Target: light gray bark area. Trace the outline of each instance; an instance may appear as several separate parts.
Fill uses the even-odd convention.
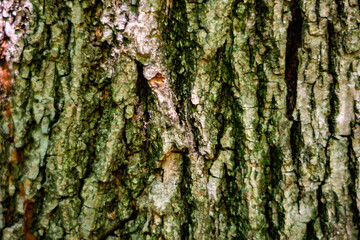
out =
[[[2,239],[300,239],[359,239],[360,180],[359,175],[360,145],[360,5],[356,0],[304,0],[300,1],[270,0],[189,0],[185,1],[135,0],[86,0],[82,1],[26,0],[0,1],[0,110],[0,233]]]

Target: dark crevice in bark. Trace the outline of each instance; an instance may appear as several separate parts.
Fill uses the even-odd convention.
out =
[[[54,130],[53,126],[57,123],[60,118],[60,114],[61,114],[63,110],[63,106],[59,106],[61,101],[63,101],[63,91],[61,81],[66,79],[66,76],[70,74],[70,72],[66,75],[60,76],[60,75],[56,66],[55,64],[55,69],[54,88],[54,105],[55,113],[54,117],[50,122],[49,130],[50,128],[49,135],[49,140],[53,139],[52,138],[53,130]],[[70,64],[70,59],[66,59],[69,63]],[[69,67],[69,69],[71,69],[71,64]],[[67,42],[70,40],[66,41]]]
[[[271,21],[271,19],[268,19],[269,14],[270,15],[268,7],[266,3],[262,0],[258,0],[254,2],[255,6],[256,14],[257,15],[255,27],[255,31],[257,36],[263,41],[263,39],[267,39],[263,37],[263,33],[265,32],[265,29],[267,21]]]
[[[45,154],[44,161],[44,166],[41,166],[39,169],[39,176],[42,176],[41,185],[41,189],[39,189],[39,191],[37,195],[36,203],[37,213],[35,216],[35,221],[37,224],[40,220],[41,213],[43,212],[45,204],[46,198],[43,196],[46,196],[46,190],[44,186],[45,186],[47,178],[46,175],[46,169],[47,157]]]
[[[182,154],[183,158],[182,167],[182,172],[183,176],[182,181],[180,185],[180,191],[184,207],[183,212],[186,217],[186,221],[181,224],[181,239],[188,239],[191,235],[191,231],[192,219],[191,215],[194,210],[194,206],[192,204],[192,196],[191,189],[192,181],[190,168],[191,166],[191,160],[188,156],[189,152],[184,152],[186,153]]]
[[[227,185],[229,190],[227,195],[225,199],[226,205],[229,209],[229,218],[236,224],[237,228],[237,237],[240,239],[247,239],[249,228],[250,230],[249,208],[247,198],[247,193],[244,188],[245,182],[244,183],[245,177],[241,174],[243,173],[242,169],[246,168],[245,163],[244,155],[245,147],[244,140],[245,138],[244,127],[242,123],[241,115],[242,109],[236,101],[234,97],[233,97],[228,100],[231,102],[230,107],[233,113],[233,117],[232,121],[234,126],[232,133],[235,139],[234,154],[234,167],[233,165],[234,177],[232,178],[226,178]]]
[[[232,16],[238,18],[239,16],[239,15],[236,10],[237,10],[239,6],[238,6],[239,4],[245,2],[242,0],[235,0],[234,2],[233,0],[232,9]]]
[[[101,93],[101,97],[99,101],[82,101],[84,108],[82,119],[80,120],[82,128],[79,131],[83,133],[89,130],[89,126],[87,121],[90,119],[95,122],[93,128],[96,132],[84,143],[89,147],[84,151],[79,151],[78,154],[81,155],[86,156],[87,160],[85,164],[84,171],[83,175],[81,176],[77,173],[72,173],[79,178],[75,183],[78,189],[76,193],[76,197],[80,199],[82,206],[86,200],[80,195],[85,185],[85,181],[95,172],[94,168],[94,164],[98,159],[98,153],[96,147],[97,143],[102,140],[102,133],[101,129],[102,121],[107,121],[109,120],[102,117],[107,114],[112,103],[109,98],[103,96],[107,93],[108,82],[102,83],[92,83],[91,80],[92,80],[89,76],[88,82],[84,82],[81,91],[83,95],[95,85],[99,93]],[[108,45],[102,45],[103,55],[106,55],[107,51],[110,49]],[[98,59],[94,59],[94,65],[101,65],[101,61]],[[103,183],[99,181],[99,184],[105,184]],[[68,81],[69,84],[72,81]]]
[[[190,111],[189,116],[190,114],[188,121],[192,131],[193,135],[193,140],[195,144],[194,145],[194,151],[200,155],[202,155],[199,152],[200,140],[197,136],[201,135],[199,130],[196,126],[196,122],[194,117],[193,117],[190,115],[194,112]],[[190,109],[194,110],[193,108]]]
[[[316,20],[318,25],[320,22],[321,17],[319,16],[321,16],[320,13],[320,0],[316,0],[315,4]],[[320,63],[319,65],[321,65]]]
[[[297,200],[298,206],[304,190],[304,187],[300,185],[299,181],[301,177],[300,166],[301,163],[300,158],[301,150],[302,150],[304,146],[302,137],[301,132],[301,122],[299,121],[293,121],[292,125],[290,129],[290,143],[292,158],[294,166],[294,172],[296,176],[296,180],[295,182],[299,190]]]
[[[217,105],[221,114],[220,128],[218,135],[218,142],[216,148],[219,154],[221,146],[220,141],[224,133],[227,121],[230,121],[229,125],[233,127],[232,133],[235,139],[235,145],[233,150],[234,156],[233,160],[234,164],[231,174],[224,164],[225,176],[224,183],[228,191],[221,193],[221,201],[227,214],[229,221],[237,226],[236,233],[237,239],[247,239],[248,229],[249,229],[248,208],[246,205],[246,194],[243,188],[244,184],[243,176],[240,176],[245,162],[243,158],[244,146],[244,128],[242,124],[241,113],[242,111],[234,96],[232,88],[237,77],[234,68],[232,61],[233,41],[234,37],[232,29],[229,33],[230,35],[228,39],[223,46],[218,49],[216,62],[214,63],[221,64],[221,76],[222,84],[219,97],[219,102]],[[231,111],[231,120],[226,120],[225,115],[229,113],[226,111]],[[238,1],[234,5],[234,6],[243,1]],[[232,12],[236,14],[236,10]],[[230,28],[233,29],[233,24]]]
[[[65,51],[69,51],[69,46],[71,42],[71,35],[73,28],[72,30],[73,26],[72,23],[70,21],[66,21],[67,26],[68,24],[68,29],[66,29],[66,38],[64,46],[65,50]],[[71,59],[69,59],[69,65],[71,65]],[[71,68],[72,67],[68,68],[71,69]]]
[[[314,222],[315,224],[314,220],[309,221],[306,225],[306,240],[317,240],[318,238],[316,237],[316,233],[314,227]]]
[[[325,182],[323,183],[321,183],[316,192],[317,202],[317,216],[320,220],[320,227],[323,234],[325,235],[326,231],[327,232],[326,228],[326,223],[324,222],[326,217],[326,205],[327,204],[323,203],[323,197],[322,187]]]
[[[256,132],[260,133],[261,134],[263,130],[264,114],[264,110],[266,102],[267,87],[266,83],[267,81],[265,73],[263,68],[263,64],[257,66],[257,74],[259,81],[258,86],[256,91],[257,105],[258,110],[257,112],[259,119],[256,129]]]
[[[279,184],[282,179],[282,174],[281,169],[283,162],[284,157],[281,150],[278,147],[270,145],[269,154],[270,152],[270,163],[269,168],[270,170],[269,179],[271,187],[272,192],[273,191],[279,188]]]
[[[196,38],[193,33],[188,32],[189,21],[188,21],[186,9],[186,3],[181,1],[171,1],[171,3],[168,7],[166,2],[163,3],[164,7],[166,10],[162,16],[163,20],[160,26],[162,39],[164,43],[164,51],[165,59],[167,59],[167,68],[168,66],[171,87],[176,96],[177,101],[175,106],[180,120],[180,124],[185,124],[187,129],[192,132],[194,145],[191,151],[199,153],[199,139],[196,137],[200,135],[199,129],[195,125],[195,120],[192,115],[196,108],[191,102],[191,91],[195,76],[197,64],[196,58],[197,56],[197,47]]]
[[[338,103],[339,101],[336,93],[337,83],[337,76],[333,55],[334,55],[336,50],[336,46],[334,28],[333,24],[329,21],[328,22],[328,58],[329,60],[328,65],[329,73],[333,76],[333,80],[330,84],[330,113],[328,117],[328,120],[329,130],[332,135],[335,134],[336,124],[336,116],[338,112]]]
[[[92,2],[82,9],[84,15],[89,16],[89,19],[93,20],[92,21],[93,26],[100,24],[101,24],[100,21],[101,14],[103,13],[105,7],[102,0],[93,0]],[[71,12],[71,9],[70,10]]]
[[[245,210],[247,206],[242,205],[246,198],[244,193],[241,188],[242,184],[244,184],[242,180],[237,179],[236,176],[230,176],[227,168],[225,164],[225,174],[224,183],[226,187],[227,191],[222,193],[222,199],[220,199],[224,202],[226,213],[227,211],[227,217],[230,222],[234,223],[237,227],[236,232],[236,239],[246,240],[247,236],[249,227],[249,220],[247,216],[247,212],[243,210]]]
[[[137,112],[135,114],[139,117],[141,134],[145,139],[141,145],[142,146],[132,146],[133,144],[129,143],[126,134],[128,127],[125,127],[123,133],[123,139],[125,143],[127,153],[126,159],[128,159],[128,156],[136,152],[140,152],[144,161],[141,162],[141,167],[147,169],[146,174],[144,171],[144,175],[140,176],[139,181],[141,185],[140,188],[136,188],[135,191],[128,189],[129,193],[134,198],[140,197],[143,193],[145,189],[146,183],[148,181],[148,177],[152,174],[158,175],[163,175],[163,170],[160,168],[155,168],[155,161],[159,159],[161,151],[159,145],[156,144],[161,140],[157,139],[151,143],[149,129],[151,129],[151,116],[150,111],[155,108],[155,98],[147,80],[143,75],[143,71],[144,65],[140,62],[135,60],[137,68],[136,97],[137,95],[138,100],[135,107]],[[127,165],[123,172],[124,176],[119,175],[123,181],[125,186],[127,185],[126,182],[132,177],[127,174]],[[128,125],[135,122],[133,120],[125,120],[126,126],[135,127],[135,125]]]
[[[357,198],[356,183],[358,179],[359,175],[358,166],[359,163],[356,161],[355,152],[353,148],[352,137],[347,137],[348,141],[348,150],[347,154],[348,158],[348,167],[350,175],[350,182],[348,187],[349,191],[349,196],[351,200],[351,204],[350,204],[352,212],[351,213],[353,216],[353,223],[355,223],[357,230],[358,232],[359,231],[360,223],[360,215],[359,210],[357,204]],[[359,236],[359,232],[357,234]],[[360,236],[357,238],[359,239],[360,237]],[[352,135],[353,137],[353,132]]]
[[[333,24],[329,20],[328,23],[328,64],[329,74],[331,74],[334,80],[330,84],[330,113],[328,119],[329,131],[331,135],[334,135],[336,126],[336,117],[338,101],[336,93],[337,77],[332,55],[333,56],[336,46],[334,28]],[[325,183],[331,172],[330,167],[330,159],[328,155],[329,142],[334,137],[330,137],[327,141],[327,144],[325,148],[325,172],[324,177],[317,190],[318,213],[318,217],[320,220],[320,226],[321,230],[325,237],[329,236],[328,235],[328,217],[326,204],[325,199],[323,196],[323,192],[322,188]]]
[[[229,105],[232,111],[232,124],[233,128],[232,133],[235,139],[234,152],[234,156],[233,160],[234,164],[233,169],[233,176],[230,176],[226,169],[225,179],[227,192],[223,194],[224,201],[227,207],[228,217],[237,227],[236,232],[237,239],[247,239],[249,228],[250,230],[249,222],[250,220],[248,216],[247,193],[244,187],[245,183],[244,182],[245,178],[242,174],[245,167],[244,152],[244,141],[245,137],[244,128],[242,124],[241,113],[242,111],[232,94],[228,101]]]
[[[150,118],[149,111],[149,106],[150,102],[153,102],[153,98],[152,92],[147,80],[146,79],[143,75],[143,64],[137,61],[136,62],[138,77],[136,84],[136,95],[138,96],[139,100],[137,108],[139,107],[143,107],[143,119],[141,119],[143,122],[143,129],[145,134],[146,140],[146,149],[149,147],[150,141],[147,130],[147,126],[145,125],[149,122]]]
[[[289,120],[293,120],[292,114],[294,110],[296,105],[297,89],[297,78],[299,61],[298,56],[298,50],[301,46],[302,38],[302,30],[303,20],[299,3],[299,1],[294,0],[291,7],[292,19],[289,24],[287,32],[287,44],[286,48],[285,69],[285,79],[287,87],[287,110],[286,115]]]
[[[52,139],[53,129],[54,131],[53,126],[59,121],[63,108],[60,104],[63,98],[63,91],[61,83],[61,79],[58,77],[56,77],[54,83],[54,106],[55,112],[54,117],[50,122],[50,124],[49,129],[50,127],[49,135],[49,139]],[[54,74],[57,75],[57,74],[58,73]],[[56,71],[57,73],[57,70]]]
[[[316,111],[316,99],[314,89],[316,84],[316,80],[313,84],[311,84],[310,100],[310,103],[311,111]],[[311,122],[313,122],[313,117],[311,114]],[[313,134],[315,134],[314,131]],[[314,137],[315,139],[315,136]]]
[[[124,229],[125,226],[129,221],[134,220],[136,219],[138,214],[138,209],[137,211],[136,206],[133,206],[132,213],[130,216],[120,221],[114,226],[110,229],[104,234],[99,237],[98,240],[106,240],[108,237],[113,235],[115,231]]]
[[[282,179],[281,167],[283,162],[283,155],[280,149],[272,144],[268,141],[269,147],[269,162],[265,168],[265,174],[267,178],[267,186],[265,192],[265,202],[266,200],[265,209],[265,216],[268,226],[267,231],[271,239],[280,239],[280,232],[283,227],[284,223],[284,217],[283,210],[280,205],[276,200],[276,195],[280,193],[279,184]],[[278,216],[277,219],[278,219],[277,223],[273,223],[273,206],[275,204]]]
[[[46,38],[45,42],[46,40],[45,50],[51,49],[51,44],[50,44],[52,36],[51,38],[51,36],[52,32],[51,34],[51,25],[49,24],[45,24],[46,34]],[[49,52],[46,54],[48,58],[49,55]]]
[[[13,209],[14,211],[13,206],[17,206],[15,204],[15,199],[11,197],[10,197],[8,192],[6,192],[6,196],[7,195],[2,202],[4,210],[4,227],[2,230],[13,225],[16,221],[17,217],[15,213],[14,215]],[[0,235],[1,237],[1,233]]]
[[[267,232],[270,239],[280,239],[278,230],[276,226],[273,221],[272,206],[273,202],[271,194],[269,191],[266,191],[266,197],[265,199],[266,203],[264,207],[265,208],[264,211],[265,218],[268,226],[267,227]]]
[[[41,68],[43,63],[42,61],[48,57],[49,57],[50,51],[49,52],[50,46],[51,34],[51,30],[50,25],[44,23],[44,30],[40,36],[40,38],[37,42],[36,40],[35,46],[34,46],[37,52],[36,54],[33,54],[34,57],[32,62],[35,63],[37,62],[38,63],[34,65],[37,73],[41,72]]]
[[[78,191],[77,191],[79,199],[83,202],[84,202],[81,196],[81,192],[84,186],[86,179],[88,179],[93,171],[93,164],[96,160],[97,158],[96,147],[94,147],[101,137],[100,138],[101,132],[102,131],[96,131],[96,132],[92,139],[90,137],[87,143],[88,148],[86,149],[87,153],[80,152],[78,153],[86,155],[88,156],[88,160],[86,164],[85,171],[83,175],[78,181]],[[93,108],[89,108],[89,110],[85,113],[84,118],[85,119],[97,118],[93,129],[99,130],[98,129],[100,128],[102,117],[105,111],[107,111],[105,104],[103,105],[102,106],[101,101],[98,106],[93,106]],[[86,131],[86,129],[82,129],[82,131]],[[91,142],[95,143],[96,144],[91,144]],[[83,126],[87,126],[84,123]],[[98,90],[101,91],[101,89]]]
[[[243,159],[244,153],[244,130],[240,113],[241,111],[240,106],[236,102],[234,98],[230,88],[231,93],[226,101],[226,105],[231,109],[232,113],[232,124],[233,128],[232,133],[235,139],[234,154],[233,163],[234,161],[233,171],[231,176],[225,164],[225,183],[227,191],[222,193],[222,200],[226,207],[227,217],[229,221],[235,224],[237,228],[236,233],[237,239],[247,239],[247,236],[249,228],[248,207],[246,204],[247,203],[245,190],[243,188],[244,184],[244,178],[241,174],[244,167],[245,160]]]
[[[24,190],[24,186],[20,183],[21,178],[19,170],[24,167],[22,160],[23,156],[23,148],[19,149],[14,149],[10,156],[6,154],[6,158],[3,160],[11,158],[11,160],[14,160],[14,154],[16,157],[16,161],[20,162],[4,162],[4,163],[0,170],[7,168],[9,170],[2,173],[3,174],[7,173],[5,178],[3,175],[2,178],[9,182],[9,186],[11,183],[16,189],[13,194],[10,194],[10,188],[3,187],[3,198],[1,202],[2,208],[2,214],[3,226],[4,228],[0,229],[0,237],[2,237],[3,232],[2,232],[5,228],[13,226],[21,220],[24,228],[25,226],[26,220],[23,214],[22,214],[17,211],[17,207],[19,203],[17,197],[19,196],[23,197],[25,195]],[[26,226],[28,226],[27,230],[31,231],[30,230],[31,223]]]
[[[230,100],[232,92],[231,91],[231,87],[228,82],[233,79],[233,70],[230,62],[225,60],[226,52],[225,48],[226,44],[225,42],[224,46],[220,47],[217,51],[215,62],[221,66],[220,71],[220,75],[222,83],[219,93],[218,102],[216,105],[215,113],[215,118],[219,124],[218,127],[217,142],[215,148],[215,154],[214,159],[216,159],[220,153],[221,145],[220,141],[224,134],[226,122],[224,114],[226,114],[226,111],[229,105]]]
[[[4,223],[3,227],[0,231],[0,238],[3,239],[3,231],[4,229],[13,225],[15,221],[13,220],[14,216],[12,213],[12,208],[13,204],[12,203],[12,199],[8,196],[6,197],[5,197],[1,203],[2,203],[3,207],[3,211]],[[3,187],[2,185],[1,187]]]
[[[63,77],[65,77],[70,75],[72,67],[72,63],[70,57],[70,52],[69,47],[71,40],[71,34],[73,25],[72,25],[70,21],[63,20],[66,22],[63,24],[67,26],[63,28],[63,33],[65,40],[64,46],[65,52],[63,55],[64,56],[63,60],[66,61],[67,65],[68,65],[67,72],[61,75],[62,74],[59,74],[58,78]]]
[[[221,112],[224,102],[226,98],[225,92],[228,91],[227,87],[223,81],[219,91],[219,95],[216,105],[213,110],[214,120],[217,124],[218,128],[217,137],[215,148],[215,152],[213,156],[206,155],[204,159],[205,163],[204,169],[206,170],[210,169],[214,161],[219,155],[221,149],[220,140],[223,134],[224,130],[224,117]],[[223,67],[223,63],[222,58],[224,54],[224,46],[222,46],[217,49],[217,51],[215,55],[215,59],[210,63],[215,65],[213,65],[213,72],[214,78],[222,78],[222,73],[221,71]],[[210,90],[213,86],[215,80],[211,79],[209,85]],[[199,140],[197,136],[197,140]]]
[[[230,107],[232,111],[232,124],[233,128],[232,133],[235,139],[233,164],[234,162],[233,171],[233,176],[229,176],[228,170],[226,170],[225,175],[225,181],[227,192],[222,194],[226,206],[226,210],[228,214],[228,218],[232,220],[229,220],[234,223],[236,227],[236,235],[237,239],[248,239],[248,232],[250,228],[249,223],[248,211],[249,211],[247,204],[247,193],[244,187],[245,183],[244,182],[245,177],[242,174],[245,167],[244,152],[244,141],[245,137],[244,128],[242,124],[241,113],[241,107],[237,103],[232,94],[228,101]]]
[[[170,77],[172,81],[171,83],[171,87],[177,98],[177,104],[176,109],[180,119],[182,122],[186,122],[186,117],[184,109],[186,104],[191,107],[190,100],[190,91],[195,75],[194,76],[195,59],[194,52],[196,48],[196,43],[188,31],[188,20],[186,10],[186,3],[181,1],[172,1],[171,7],[169,10],[169,15],[164,17],[161,28],[163,41],[166,43],[164,52],[168,60],[167,64],[171,74]]]
[[[219,123],[220,124],[218,130],[217,137],[217,141],[215,146],[215,150],[214,159],[218,159],[217,158],[219,155],[222,147],[220,141],[224,134],[225,126],[225,121],[224,116],[220,113],[216,113],[216,119]]]
[[[337,15],[339,16],[343,16],[345,12],[344,11],[344,1],[340,0],[334,0],[337,6]]]
[[[291,148],[292,158],[294,160],[294,164],[297,170],[300,166],[300,160],[299,162],[300,153],[301,149],[303,146],[301,135],[301,122],[297,121],[293,121],[293,123],[290,129],[290,144]]]
[[[326,204],[325,199],[323,196],[323,192],[322,188],[326,181],[330,175],[331,171],[330,166],[330,159],[328,155],[328,153],[329,143],[332,137],[330,137],[327,141],[327,143],[325,147],[325,157],[326,155],[325,162],[325,171],[324,177],[319,186],[316,192],[316,196],[318,204],[318,207],[317,212],[318,210],[317,217],[319,218],[320,226],[321,230],[325,237],[329,236],[328,235],[328,217]]]

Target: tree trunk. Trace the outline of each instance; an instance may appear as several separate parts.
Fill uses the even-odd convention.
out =
[[[0,239],[306,239],[359,239],[360,179],[359,175],[360,145],[360,2],[353,0],[185,0],[85,0],[81,1],[29,0],[3,0],[0,4],[1,49],[0,56],[0,106],[2,113],[0,120]]]

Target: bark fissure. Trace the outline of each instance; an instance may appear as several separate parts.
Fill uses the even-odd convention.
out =
[[[338,103],[339,101],[336,93],[337,83],[337,75],[333,56],[334,56],[336,49],[335,35],[334,28],[333,24],[329,21],[328,22],[328,54],[328,58],[329,60],[328,65],[329,73],[330,73],[332,77],[332,81],[330,84],[330,113],[328,117],[328,120],[329,130],[331,134],[335,134],[336,124],[336,118],[338,111]]]
[[[301,46],[302,40],[302,34],[303,20],[300,6],[299,5],[299,1],[294,0],[296,1],[292,1],[291,12],[292,19],[289,23],[287,34],[287,41],[285,63],[285,79],[287,87],[287,109],[286,113],[289,120],[293,119],[292,115],[296,105],[297,92],[298,68],[299,62],[298,55],[298,51]]]
[[[301,162],[300,157],[301,150],[303,147],[303,141],[301,133],[301,122],[297,121],[293,121],[293,123],[290,129],[290,142],[292,158],[294,163],[294,168],[295,166],[294,172],[296,176],[296,183],[299,190],[298,194],[297,203],[299,204],[302,194],[303,190],[303,186],[300,185],[301,171],[300,172],[301,166],[300,167]]]
[[[138,80],[137,78],[136,89],[136,94],[139,98],[137,107],[135,108],[142,108],[143,114],[143,116],[141,120],[143,124],[143,128],[144,134],[146,138],[146,148],[148,148],[150,143],[150,141],[147,129],[147,124],[150,120],[149,109],[149,105],[152,101],[153,103],[154,98],[152,94],[151,89],[146,79],[143,75],[143,66],[140,62],[136,61]],[[126,136],[124,136],[125,141],[126,140]]]
[[[282,180],[281,171],[282,160],[281,151],[275,147],[270,144],[269,161],[270,161],[269,166],[267,166],[269,172],[268,175],[268,181],[269,181],[266,192],[266,196],[265,215],[268,225],[268,229],[267,230],[270,238],[275,239],[280,239],[280,232],[283,224],[283,220],[281,214],[282,211],[274,196],[275,196],[275,193],[279,191],[279,182]],[[278,217],[277,223],[274,223],[273,212],[274,206],[275,204]]]
[[[315,236],[314,221],[315,220],[312,220],[306,224],[306,240],[315,240],[319,239]]]
[[[328,155],[329,141],[330,141],[332,137],[329,137],[329,139],[327,139],[327,144],[324,150],[326,158],[325,159],[325,168],[323,180],[321,182],[316,192],[316,194],[318,205],[317,212],[317,216],[320,220],[320,225],[322,233],[327,237],[328,235],[328,231],[329,227],[327,225],[328,219],[326,201],[323,194],[323,187],[325,184],[331,173],[330,164],[330,159]]]
[[[358,170],[359,164],[357,160],[356,162],[356,155],[354,150],[352,146],[353,146],[352,137],[353,137],[353,133],[352,132],[352,136],[347,137],[348,141],[348,150],[347,154],[348,160],[348,167],[350,175],[350,182],[348,186],[349,192],[349,194],[351,201],[350,205],[353,212],[352,215],[353,221],[356,225],[357,229],[355,230],[359,231],[360,229],[360,214],[357,202],[356,181],[357,181],[359,176],[359,172]]]
[[[138,210],[137,212],[136,207],[133,208],[133,213],[127,218],[124,219],[120,221],[114,226],[110,229],[104,234],[98,237],[98,240],[106,240],[108,237],[113,235],[115,231],[124,229],[125,225],[130,221],[136,219],[136,218],[138,214]]]
[[[180,189],[183,204],[184,204],[183,214],[185,215],[186,219],[182,224],[181,227],[181,239],[188,239],[191,235],[191,231],[190,227],[192,222],[192,213],[194,209],[193,203],[191,198],[193,197],[191,193],[192,178],[191,177],[190,168],[189,170],[191,163],[190,164],[191,159],[187,157],[188,153],[189,152],[185,152],[183,155],[182,170],[183,177],[181,182]]]

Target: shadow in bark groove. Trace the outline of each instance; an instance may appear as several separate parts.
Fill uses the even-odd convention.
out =
[[[297,203],[300,210],[300,202],[302,195],[304,191],[304,187],[300,185],[299,180],[301,179],[301,175],[300,168],[301,168],[300,163],[301,165],[300,156],[301,150],[304,146],[303,139],[301,133],[301,122],[299,121],[293,121],[292,125],[290,129],[290,144],[293,163],[295,168],[294,171],[296,178],[295,184],[296,184],[299,190],[297,198]],[[299,115],[298,118],[300,117]]]
[[[282,179],[281,166],[282,166],[284,157],[281,151],[281,149],[276,146],[272,146],[268,141],[269,147],[269,155],[270,161],[269,166],[265,168],[270,170],[267,174],[269,183],[267,184],[269,185],[266,189],[266,196],[265,215],[268,225],[268,232],[269,236],[273,239],[280,239],[280,232],[283,227],[284,223],[284,218],[283,209],[277,201],[275,196],[279,193],[280,188],[279,184]],[[278,216],[278,220],[275,224],[273,220],[273,206],[275,204],[276,209]]]
[[[329,20],[328,22],[328,58],[329,60],[328,65],[329,73],[333,78],[333,80],[330,85],[330,113],[328,117],[329,130],[332,135],[335,133],[336,123],[336,116],[338,112],[338,101],[339,103],[338,97],[336,93],[336,88],[338,83],[337,79],[337,75],[334,63],[333,54],[335,54],[336,48],[335,34],[334,30],[334,26]]]
[[[190,169],[191,165],[190,158],[186,156],[188,156],[188,152],[182,153],[183,157],[182,168],[183,173],[183,177],[182,181],[180,185],[180,190],[184,206],[184,213],[186,216],[186,220],[181,226],[181,239],[188,239],[191,233],[191,218],[192,220],[191,214],[193,211],[194,207],[191,200],[192,195],[191,190],[191,176]]]
[[[291,11],[292,15],[292,20],[289,24],[287,32],[287,40],[285,66],[285,79],[287,87],[287,110],[286,115],[289,120],[293,120],[292,114],[296,105],[297,89],[297,79],[299,59],[298,58],[298,50],[301,46],[302,38],[302,31],[303,19],[301,14],[301,10],[299,5],[299,1],[294,0],[292,3]]]
[[[137,61],[135,61],[137,66],[138,78],[136,84],[136,95],[138,96],[139,100],[137,106],[138,107],[142,106],[144,107],[143,112],[143,119],[142,119],[144,126],[144,131],[146,139],[146,148],[150,147],[149,146],[149,138],[146,125],[149,121],[150,120],[149,109],[149,104],[154,102],[154,96],[152,95],[152,91],[149,85],[147,80],[143,75],[143,64]],[[124,138],[126,141],[126,135],[124,132]]]
[[[115,232],[115,231],[123,229],[125,226],[125,224],[132,220],[136,219],[136,218],[138,214],[138,209],[137,211],[134,205],[133,212],[129,217],[122,220],[110,229],[104,234],[99,237],[98,240],[105,240]]]
[[[194,83],[195,74],[197,50],[194,34],[188,32],[188,15],[186,12],[186,3],[182,1],[172,1],[168,16],[163,16],[164,20],[161,25],[161,35],[162,39],[166,45],[164,45],[164,54],[167,59],[167,66],[169,70],[171,83],[171,87],[177,98],[176,112],[179,114],[180,122],[185,122],[190,119],[188,111],[192,111],[193,106],[190,101],[190,93],[193,81]]]
[[[315,223],[314,220],[312,220],[308,222],[306,226],[306,240],[316,240],[318,239],[315,235],[314,223]]]
[[[351,200],[351,208],[353,212],[351,213],[353,216],[353,221],[356,225],[357,229],[358,232],[359,230],[360,225],[359,210],[357,204],[356,180],[357,181],[359,175],[358,168],[358,162],[356,161],[355,152],[353,148],[351,137],[347,137],[348,139],[348,154],[347,152],[349,162],[348,167],[350,175],[350,183],[348,187],[349,191],[349,195]],[[360,237],[359,235],[358,240]]]
[[[321,230],[324,235],[324,237],[327,237],[328,228],[327,224],[328,222],[327,209],[325,200],[323,197],[323,192],[322,188],[324,184],[325,186],[326,181],[330,175],[331,171],[330,166],[330,160],[328,154],[329,143],[332,137],[329,137],[324,151],[325,151],[326,160],[325,167],[325,173],[324,178],[320,184],[316,192],[316,194],[318,205],[318,210],[317,208],[318,214],[317,216],[320,220],[320,226]]]

